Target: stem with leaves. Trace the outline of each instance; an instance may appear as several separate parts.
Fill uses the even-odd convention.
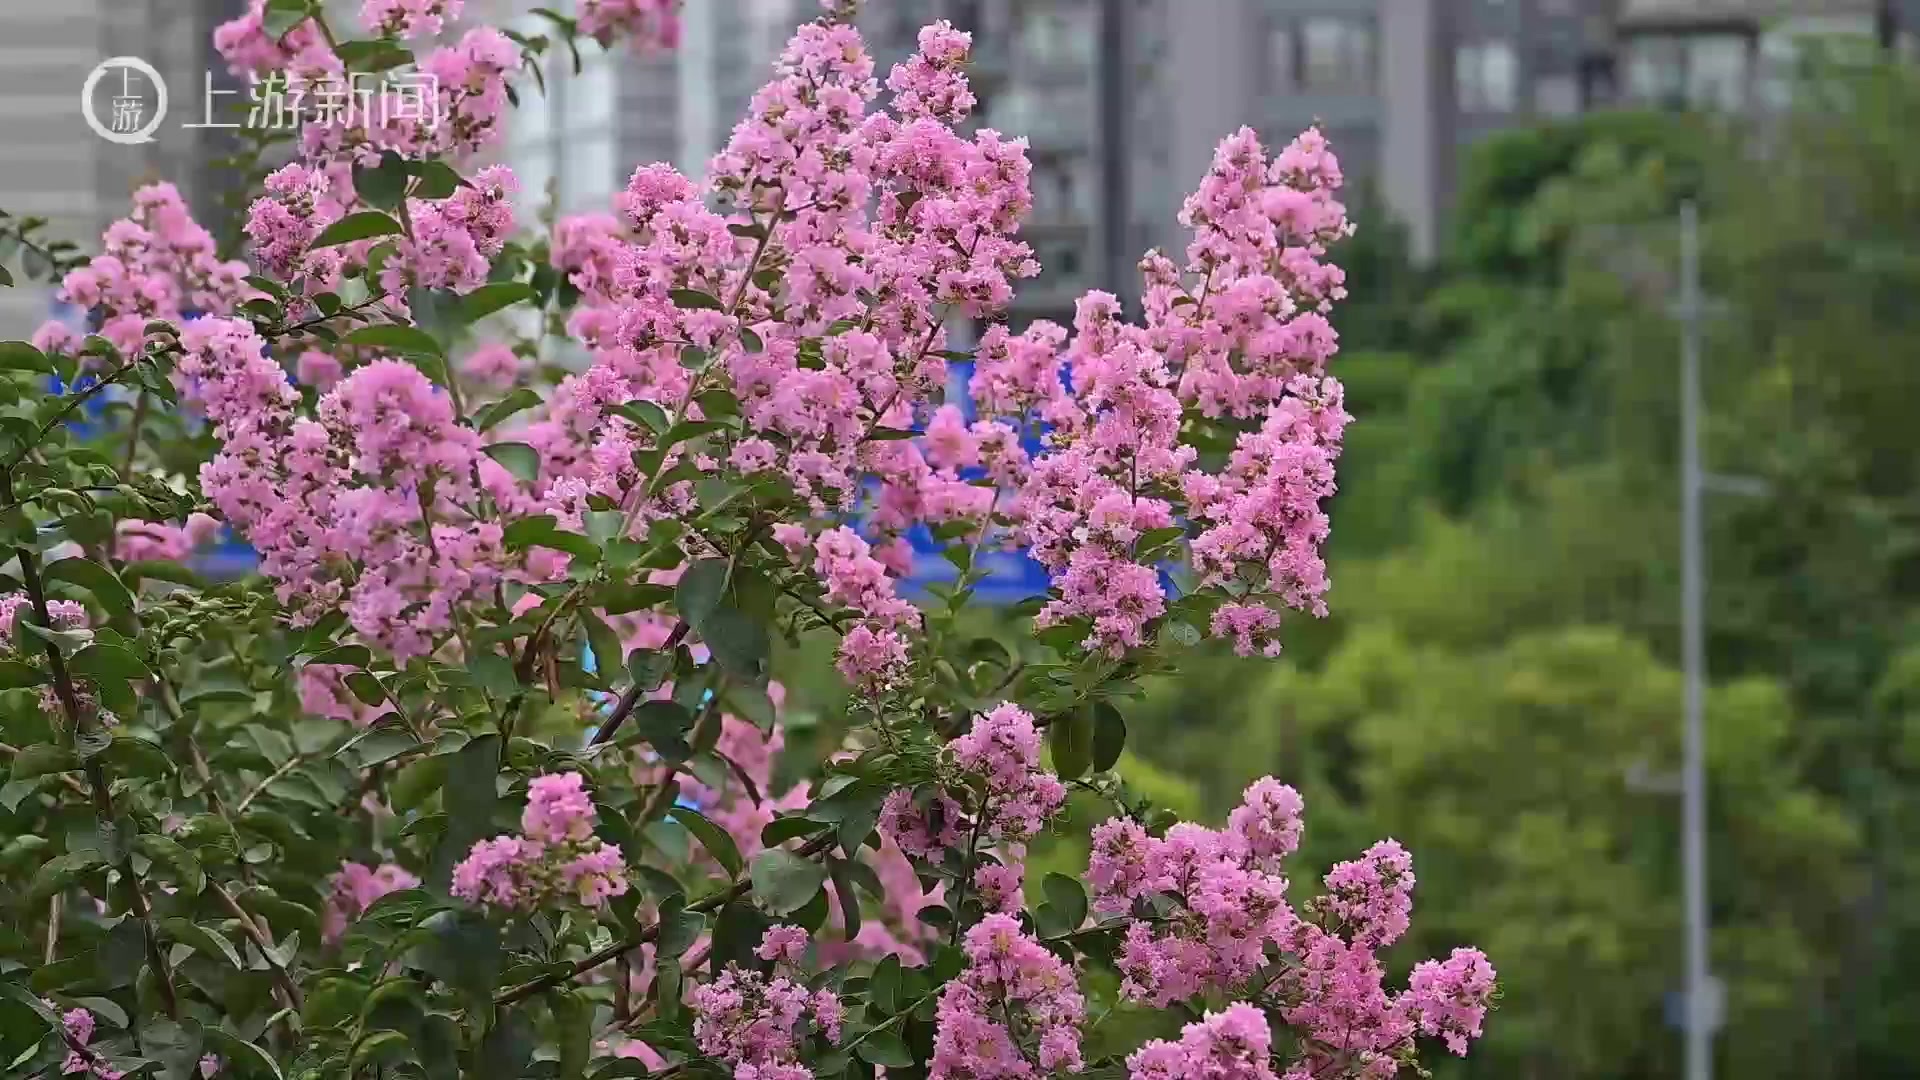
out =
[[[148,965],[153,971],[166,1013],[176,1021],[180,1016],[177,993],[152,920],[150,905],[132,862],[131,853],[126,847],[116,868],[129,899],[129,907],[141,926]],[[99,718],[86,713],[80,706],[79,697],[64,658],[55,642],[45,641],[45,651],[54,682],[55,693],[67,722],[71,741],[81,750],[106,733],[99,730]],[[97,753],[85,753],[82,764],[98,824],[105,834],[112,835],[118,826],[110,785]],[[35,551],[23,544],[16,544],[15,551],[23,583],[38,625],[45,627],[53,626]],[[15,501],[11,466],[0,467],[0,500]]]
[[[661,930],[660,924],[655,922],[635,932],[623,940],[598,950],[575,962],[563,971],[541,976],[504,991],[494,998],[495,1007],[511,1005],[586,974],[655,939]],[[687,906],[686,911],[702,914],[712,912],[752,891],[751,879],[743,879],[722,890]],[[794,853],[808,859],[822,853],[834,844],[835,832],[829,831],[811,839]]]

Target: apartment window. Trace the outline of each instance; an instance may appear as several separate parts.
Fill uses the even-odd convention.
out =
[[[1455,78],[1458,109],[1468,113],[1504,113],[1513,111],[1517,105],[1518,83],[1518,61],[1512,42],[1496,39],[1458,46],[1455,53]]]
[[[1544,116],[1555,117],[1571,116],[1580,110],[1580,92],[1578,79],[1572,75],[1552,75],[1539,78],[1534,85],[1535,111]]]
[[[1626,91],[1633,100],[1672,107],[1733,110],[1745,105],[1754,73],[1751,46],[1744,36],[1728,34],[1676,36],[1646,36],[1631,40],[1626,51]]]
[[[1375,26],[1370,20],[1332,16],[1316,16],[1302,19],[1299,24],[1299,56],[1297,68],[1300,88],[1318,92],[1367,93],[1372,91],[1375,81],[1376,51]]]
[[[1689,41],[1686,53],[1686,101],[1696,108],[1735,110],[1745,104],[1750,73],[1750,56],[1748,42],[1743,37],[1731,35],[1699,36]]]
[[[1091,63],[1094,32],[1090,10],[1076,7],[1070,10],[1052,8],[1034,11],[1023,21],[1019,33],[1020,50],[1031,60],[1046,65]]]
[[[612,54],[596,49],[582,49],[583,69],[576,74],[568,63],[552,65],[544,95],[536,85],[524,87],[519,107],[509,111],[507,159],[519,178],[525,196],[520,203],[524,218],[531,224],[548,204],[548,188],[553,189],[553,210],[560,215],[609,210],[619,177],[616,156],[616,86]],[[538,19],[523,19],[515,28],[530,34],[550,29],[550,25]],[[556,4],[558,10],[571,10],[572,4]]]
[[[1281,93],[1292,91],[1298,87],[1298,70],[1297,58],[1299,42],[1294,23],[1290,20],[1277,22],[1268,28],[1266,44],[1266,75],[1268,88]]]

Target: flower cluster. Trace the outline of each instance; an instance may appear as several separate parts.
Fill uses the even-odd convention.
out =
[[[32,615],[32,603],[25,593],[0,594],[0,644],[37,652],[42,647],[30,637],[21,639],[18,622],[22,614]],[[52,600],[47,602],[48,615],[52,624],[48,629],[63,631],[83,629],[89,625],[89,616],[84,604],[76,601]]]
[[[967,930],[963,944],[969,966],[942,990],[937,1004],[934,1054],[928,1071],[932,1080],[968,1080],[1001,1077],[1035,1077],[1082,1068],[1080,1026],[1084,1019],[1084,1001],[1070,966],[1020,929],[1019,920],[1007,914],[993,913]]]
[[[670,49],[677,46],[680,28],[677,0],[580,0],[577,18],[580,32],[594,38],[607,47],[617,38],[629,38],[636,49]]]
[[[380,277],[382,288],[391,295],[401,295],[408,286],[467,292],[486,282],[491,259],[500,253],[514,222],[509,197],[518,191],[518,182],[509,167],[496,165],[480,170],[472,179],[471,186],[463,187],[444,200],[409,200],[409,210],[414,233],[399,244],[397,256],[383,267]]]
[[[342,861],[340,870],[328,878],[328,893],[322,920],[323,938],[328,941],[336,941],[344,934],[348,926],[377,901],[390,893],[416,887],[421,883],[419,878],[397,865],[389,863],[374,867],[352,861]]]
[[[1286,940],[1297,919],[1285,898],[1288,882],[1279,872],[1278,859],[1297,844],[1301,803],[1294,791],[1265,778],[1252,785],[1224,833],[1188,823],[1174,825],[1163,838],[1151,836],[1130,819],[1113,819],[1094,829],[1088,874],[1095,911],[1124,913],[1156,893],[1179,896],[1181,910],[1161,923],[1135,922],[1128,925],[1120,963],[1126,996],[1161,1006],[1208,989],[1229,991],[1246,980],[1263,964],[1266,946]]]
[[[178,323],[189,314],[227,314],[250,292],[243,280],[249,272],[245,263],[218,260],[213,237],[193,219],[189,208],[173,184],[155,182],[135,190],[131,216],[112,222],[102,237],[102,254],[66,274],[60,285],[59,299],[93,311],[101,335],[122,351],[131,352],[141,344],[147,322],[158,319]],[[50,326],[42,328],[39,340],[53,345],[70,339]]]
[[[310,249],[320,231],[339,217],[341,212],[331,177],[326,172],[295,162],[270,173],[264,183],[265,193],[250,205],[244,231],[252,243],[253,253],[261,269],[279,279],[290,279],[302,274],[327,283],[336,277],[342,263],[337,248]]]
[[[502,836],[478,842],[453,871],[452,895],[474,902],[519,911],[531,911],[544,904],[565,898],[590,908],[602,907],[609,898],[625,894],[628,887],[624,858],[618,845],[608,844],[594,835],[596,811],[580,774],[571,772],[537,777],[529,785],[529,800],[521,818],[521,836]]]
[[[130,561],[152,560],[167,561],[181,561],[193,552],[205,548],[217,539],[221,530],[221,523],[210,515],[195,512],[180,525],[164,522],[124,519],[116,523],[114,553],[120,558]]]
[[[1184,1026],[1179,1041],[1150,1040],[1126,1059],[1130,1080],[1188,1080],[1194,1078],[1230,1078],[1234,1080],[1276,1080],[1271,1064],[1272,1034],[1266,1017],[1257,1007],[1244,1003],[1236,1003],[1219,1012],[1208,1012],[1201,1021]]]
[[[797,1062],[801,1041],[808,1030],[818,1031],[832,1042],[840,1038],[843,1007],[831,989],[809,990],[804,983],[784,974],[769,974],[731,964],[714,980],[689,990],[686,1001],[694,1017],[694,1037],[702,1053],[726,1063],[736,1077],[758,1080],[811,1080],[812,1072]],[[762,960],[794,968],[804,956],[807,934],[795,926],[774,926],[765,933],[756,953]]]
[[[439,33],[445,22],[459,17],[464,7],[464,0],[363,0],[359,14],[362,25],[370,32],[383,36],[402,38],[429,37]]]
[[[243,320],[203,319],[189,325],[181,335],[185,353],[180,367],[222,439],[222,450],[201,472],[202,486],[225,517],[247,535],[297,618],[313,618],[324,609],[343,605],[356,631],[402,660],[429,652],[451,631],[461,605],[496,582],[504,556],[498,523],[472,519],[464,509],[474,505],[480,449],[477,433],[456,423],[449,398],[414,367],[397,361],[375,361],[355,371],[321,398],[315,419],[294,416],[296,396],[279,367],[263,355],[263,342]],[[345,561],[364,568],[349,584],[337,572]]]
[[[312,19],[303,20],[277,38],[267,32],[266,17],[267,0],[249,0],[246,11],[241,15],[218,26],[213,33],[213,44],[235,75],[264,75],[271,72],[289,70],[297,56],[311,63],[315,51],[331,55],[319,28]]]
[[[1306,919],[1289,907],[1280,862],[1299,846],[1303,803],[1293,788],[1264,777],[1250,786],[1222,833],[1182,822],[1156,838],[1129,819],[1113,819],[1095,829],[1087,876],[1096,912],[1144,914],[1138,907],[1163,894],[1179,901],[1166,917],[1128,923],[1119,960],[1123,996],[1159,1007],[1203,992],[1236,995],[1265,969],[1270,949],[1293,957],[1264,986],[1286,1021],[1302,1032],[1304,1076],[1336,1059],[1355,1063],[1366,1076],[1390,1077],[1412,1054],[1415,1033],[1442,1037],[1454,1053],[1464,1053],[1467,1039],[1477,1036],[1493,990],[1494,971],[1477,949],[1458,949],[1445,964],[1428,961],[1418,966],[1406,992],[1389,994],[1377,952],[1399,939],[1408,927],[1414,878],[1408,853],[1394,840],[1377,842],[1361,859],[1337,864],[1325,877],[1326,893],[1305,905]],[[1264,1062],[1269,1041],[1266,1022],[1238,1007],[1187,1030],[1181,1042],[1150,1044],[1128,1061],[1136,1078],[1171,1076],[1198,1068],[1219,1053]]]
[[[1016,535],[1054,575],[1055,597],[1039,614],[1040,625],[1085,624],[1087,646],[1117,655],[1144,644],[1150,625],[1167,611],[1156,564],[1169,555],[1161,538],[1188,535],[1204,583],[1237,599],[1217,612],[1208,627],[1244,653],[1277,651],[1278,604],[1320,613],[1327,583],[1319,549],[1327,530],[1320,503],[1333,493],[1333,467],[1346,419],[1337,382],[1320,375],[1336,344],[1321,309],[1344,294],[1338,269],[1322,262],[1326,244],[1351,231],[1334,193],[1341,181],[1338,165],[1317,131],[1309,131],[1269,163],[1250,129],[1222,143],[1211,171],[1182,213],[1195,235],[1184,268],[1155,252],[1143,259],[1145,323],[1125,324],[1114,296],[1095,291],[1079,301],[1070,346],[1064,329],[1041,320],[1017,336],[996,330],[983,339],[971,388],[983,411],[1016,423],[1048,425],[1047,448],[1034,459],[1007,511]],[[1218,475],[1196,468],[1196,451],[1183,440],[1183,425],[1193,414],[1261,420],[1259,429],[1239,435],[1231,460]]]
[[[82,1006],[61,1013],[62,1032],[69,1048],[61,1067],[61,1075],[79,1075],[104,1080],[119,1080],[124,1075],[123,1071],[108,1065],[89,1050],[97,1021],[91,1012]],[[52,1001],[41,999],[48,1008],[58,1010]]]
[[[1035,836],[1064,803],[1067,792],[1058,777],[1040,768],[1040,736],[1031,714],[1009,702],[976,717],[969,732],[950,743],[945,753],[956,774],[944,787],[924,789],[920,794],[902,788],[891,793],[884,804],[880,821],[882,830],[906,852],[930,858],[959,843],[963,832],[971,832],[977,842],[1019,844]],[[974,805],[964,805],[949,792],[963,793]]]
[[[1454,1055],[1465,1056],[1470,1039],[1481,1037],[1483,1020],[1492,1000],[1495,987],[1495,972],[1485,955],[1476,949],[1463,947],[1455,949],[1446,961],[1424,960],[1414,968],[1400,1004],[1423,1034],[1442,1039]]]
[[[869,691],[880,690],[897,682],[907,665],[910,649],[906,635],[920,626],[920,612],[896,594],[894,582],[885,565],[875,558],[867,541],[843,525],[809,538],[804,528],[793,524],[775,526],[774,537],[796,557],[811,551],[813,571],[825,586],[827,599],[860,616],[861,620],[844,635],[838,651],[838,668],[849,681]]]

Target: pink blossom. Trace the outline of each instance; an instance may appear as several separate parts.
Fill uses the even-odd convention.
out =
[[[1084,1002],[1070,967],[1021,930],[1019,920],[1007,914],[991,913],[968,930],[963,938],[968,967],[942,990],[937,1004],[934,1055],[928,1071],[932,1080],[958,1080],[970,1077],[1038,1077],[1061,1070],[1078,1072],[1082,1066],[1079,1028],[1084,1019]],[[1011,1031],[1002,1018],[1018,1021]]]
[[[347,927],[383,896],[393,892],[417,887],[421,882],[418,878],[395,864],[383,864],[376,868],[353,862],[342,862],[340,870],[329,878],[329,892],[323,918],[323,936],[328,942],[336,941],[344,934]]]

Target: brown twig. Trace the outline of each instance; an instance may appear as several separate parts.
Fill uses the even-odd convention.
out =
[[[250,804],[272,784],[285,776],[289,772],[310,760],[310,756],[305,754],[295,754],[262,781],[244,795],[233,811],[235,815],[244,814]]]
[[[245,911],[222,885],[211,881],[207,887],[232,917],[239,921],[243,932],[260,952],[273,974],[286,1006],[297,1011],[302,1008],[302,994],[286,969],[272,954],[272,942],[249,913]]]
[[[598,746],[610,741],[639,703],[641,697],[649,688],[643,688],[637,682],[625,691],[604,723],[595,732],[589,743],[590,746]],[[683,620],[678,622],[666,640],[660,647],[659,651],[670,653],[676,649],[690,632],[690,625]]]

